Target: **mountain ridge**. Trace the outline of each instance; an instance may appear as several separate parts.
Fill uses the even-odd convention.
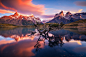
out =
[[[86,19],[86,13],[78,13],[72,14],[69,12],[68,12],[64,15],[63,11],[62,10],[59,14],[55,14],[54,18],[46,23],[61,23],[61,22],[65,24],[66,24],[80,20]],[[84,19],[83,17],[84,15]]]
[[[39,23],[41,23],[41,22],[40,18],[37,18],[33,16],[35,15],[25,16],[21,15],[16,12],[15,11],[14,15],[6,16],[1,17],[0,19],[0,23],[11,24],[19,26],[23,26],[32,25]]]

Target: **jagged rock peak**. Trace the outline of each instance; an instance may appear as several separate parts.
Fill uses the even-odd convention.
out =
[[[63,12],[62,10],[59,14],[63,13]]]
[[[73,15],[69,12],[68,11],[65,15],[65,19],[71,20],[69,19],[73,18]]]
[[[64,14],[62,10],[59,14],[55,14],[54,18],[59,17],[57,16],[62,17],[64,16]]]
[[[72,14],[69,12],[65,13],[68,14]]]
[[[62,10],[59,14],[60,17],[63,17],[64,15],[63,11]]]
[[[15,11],[14,16],[18,16],[19,15],[17,11],[16,13]]]
[[[68,11],[65,15],[65,17],[70,17],[72,14],[69,12]]]
[[[32,14],[29,16],[34,17],[34,15]]]

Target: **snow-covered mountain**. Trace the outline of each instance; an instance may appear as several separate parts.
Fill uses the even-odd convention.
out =
[[[64,17],[64,14],[62,10],[59,14],[55,14],[54,18],[59,17]]]
[[[34,17],[34,15],[32,14],[28,16],[26,16],[20,15],[20,14],[16,12],[16,13],[13,14],[15,15],[5,16],[1,17],[0,19],[0,23],[4,23],[17,25],[22,25],[20,26],[25,25],[32,25],[37,23],[41,23],[41,22],[40,18],[36,17],[38,18]]]
[[[63,11],[62,11],[58,14],[59,13],[55,14],[55,15],[53,19],[46,23],[59,23],[63,22],[65,24],[69,23],[80,20],[85,19],[86,19],[86,13],[78,13],[72,14],[69,12],[68,12],[64,15]]]

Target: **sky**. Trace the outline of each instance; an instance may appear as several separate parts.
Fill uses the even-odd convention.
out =
[[[15,14],[13,13],[17,12],[24,15],[29,15],[33,14],[34,16],[38,17],[42,20],[49,20],[53,18],[55,14],[60,12],[63,11],[65,15],[67,11],[68,13],[68,11],[72,13],[73,15],[75,13],[86,12],[86,0],[0,0],[0,17],[4,16],[5,15],[9,16],[10,15]]]

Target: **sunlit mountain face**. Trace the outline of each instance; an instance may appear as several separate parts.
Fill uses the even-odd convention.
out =
[[[29,15],[25,16],[27,15],[18,14],[20,13],[16,12],[12,15],[8,16],[4,16],[0,18],[0,23],[9,24],[17,25],[18,26],[22,26],[33,25],[37,23],[41,24],[41,22],[40,18],[34,16],[33,14]]]
[[[40,31],[36,28],[33,27],[29,28],[21,27],[19,28],[18,28],[6,30],[4,28],[1,30],[0,31],[0,57],[4,56],[8,57],[6,56],[10,57],[8,56],[23,57],[21,56],[27,57],[25,56],[34,57],[32,56],[36,57],[41,56],[43,57],[48,56],[48,57],[52,56],[56,57],[54,56],[86,56],[85,54],[86,52],[85,52],[86,36],[84,32],[83,31],[84,27],[82,30],[82,31],[78,29],[63,29],[47,31],[49,30],[47,29],[46,33],[43,32],[46,30],[40,30]],[[48,31],[48,35],[47,34]]]
[[[48,23],[61,23],[61,22],[65,24],[71,23],[79,20],[85,20],[86,18],[86,13],[85,12],[81,13],[79,13],[71,14],[71,12],[67,12],[65,15],[63,11],[62,11],[58,14],[59,13],[55,14],[55,15],[53,19],[47,22]]]

